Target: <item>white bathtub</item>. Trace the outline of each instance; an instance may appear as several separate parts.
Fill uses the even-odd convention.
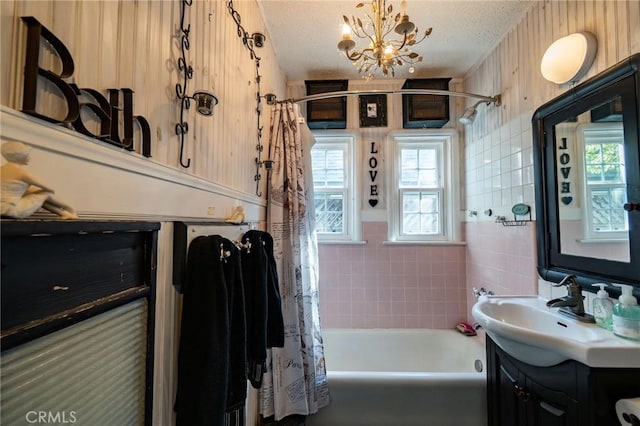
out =
[[[308,426],[400,425],[441,426],[486,426],[486,381],[484,369],[485,359],[484,341],[479,337],[466,337],[453,330],[407,329],[331,329],[323,331],[327,371],[331,404],[306,420]],[[475,371],[480,366],[483,372]]]

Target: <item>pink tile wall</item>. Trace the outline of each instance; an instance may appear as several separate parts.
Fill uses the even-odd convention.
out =
[[[363,238],[368,241],[366,245],[334,245],[320,244],[319,249],[320,271],[319,286],[321,323],[324,328],[451,328],[467,317],[465,246],[398,246],[382,245],[387,236],[387,222],[364,222],[363,227]]]
[[[475,300],[472,295],[472,289],[483,287],[501,295],[526,294],[537,295],[537,278],[536,237],[535,222],[529,222],[527,226],[507,227],[497,223],[485,222],[466,222],[465,227],[466,239],[467,243],[466,252],[467,270],[466,268],[467,286],[466,298],[470,310]]]

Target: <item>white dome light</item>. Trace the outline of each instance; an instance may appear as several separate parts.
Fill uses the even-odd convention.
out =
[[[540,67],[543,77],[547,80],[558,84],[562,84],[570,82],[574,83],[580,80],[587,72],[591,66],[596,55],[597,49],[597,41],[595,36],[589,32],[579,32],[568,35],[557,40],[550,45],[543,56]]]

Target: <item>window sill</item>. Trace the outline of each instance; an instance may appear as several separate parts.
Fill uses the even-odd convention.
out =
[[[610,243],[627,243],[630,241],[627,239],[621,239],[611,238],[609,239],[581,239],[575,240],[579,243],[584,244],[591,244]]]
[[[367,240],[359,240],[355,241],[347,240],[318,240],[318,244],[321,245],[363,245],[367,244]]]
[[[466,246],[467,244],[466,242],[446,241],[383,241],[383,245],[396,246]]]

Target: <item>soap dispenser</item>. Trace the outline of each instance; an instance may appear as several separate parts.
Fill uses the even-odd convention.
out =
[[[621,295],[613,308],[613,330],[614,334],[620,337],[628,339],[640,341],[640,309],[634,296],[632,295],[633,287],[629,285],[619,284],[613,284],[621,288]]]
[[[593,301],[593,314],[597,325],[607,330],[611,331],[613,327],[612,319],[614,303],[609,299],[609,295],[605,288],[608,285],[601,283],[593,284],[591,285],[594,286],[600,287],[600,289],[597,293],[597,297]]]

